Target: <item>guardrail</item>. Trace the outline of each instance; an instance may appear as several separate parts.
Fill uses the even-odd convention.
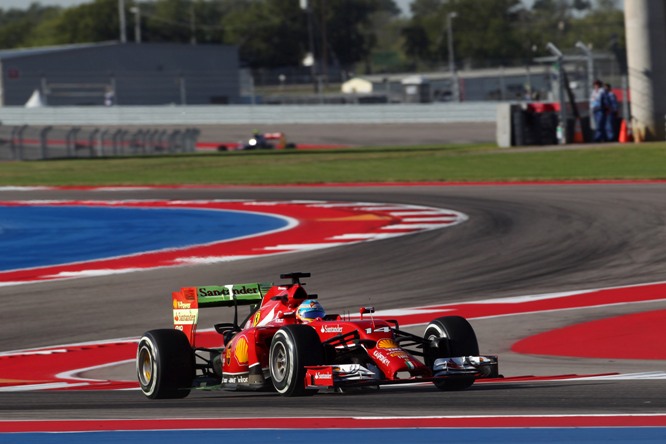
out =
[[[10,126],[0,125],[0,159],[8,160],[41,160],[58,158],[128,156],[183,153],[195,151],[199,130],[194,128],[170,130],[145,128],[135,128],[131,130],[123,128],[92,128],[84,129],[77,127],[54,128],[53,126],[37,127],[26,125]]]
[[[81,126],[176,125],[194,125],[248,124],[252,125],[275,124],[307,124],[348,123],[353,124],[418,123],[482,122],[494,122],[497,114],[497,102],[472,102],[419,104],[327,105],[215,105],[193,106],[125,106],[103,107],[46,107],[40,108],[0,107],[0,122],[6,125]]]

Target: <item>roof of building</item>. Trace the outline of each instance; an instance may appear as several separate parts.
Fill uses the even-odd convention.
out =
[[[412,73],[381,74],[363,75],[357,77],[373,83],[377,83],[396,82],[401,83],[406,81],[409,83],[425,83],[440,80],[447,80],[451,78],[451,73],[448,71],[439,71],[437,72],[424,72],[416,74]],[[524,76],[528,71],[527,66],[520,66],[518,67],[492,68],[468,70],[460,70],[456,72],[459,78],[478,78],[508,76]],[[543,72],[545,66],[541,65],[531,65],[528,70],[533,74]]]
[[[109,41],[107,42],[85,43],[37,47],[26,48],[8,49],[0,50],[0,59],[8,59],[54,53],[79,49],[98,48],[104,46],[110,46],[118,43],[115,41]]]

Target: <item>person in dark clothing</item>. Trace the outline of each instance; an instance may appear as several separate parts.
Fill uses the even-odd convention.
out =
[[[606,128],[605,126],[606,139],[609,141],[617,141],[618,105],[618,100],[609,83],[605,83],[604,87],[608,101],[608,108],[606,116]]]
[[[606,121],[608,106],[608,98],[602,82],[599,80],[595,80],[593,84],[593,90],[590,99],[590,107],[594,120],[595,125],[594,140],[596,142],[601,142],[606,141]]]

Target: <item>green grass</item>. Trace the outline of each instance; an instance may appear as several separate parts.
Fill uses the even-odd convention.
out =
[[[313,151],[276,151],[211,153],[171,156],[7,162],[0,162],[0,185],[130,185],[153,184],[295,184],[309,183],[413,181],[487,181],[645,179],[666,179],[666,143],[618,145],[571,150],[523,149],[499,149],[492,145],[463,145],[367,148]]]

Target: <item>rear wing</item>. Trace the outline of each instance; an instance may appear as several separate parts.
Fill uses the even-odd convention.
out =
[[[172,293],[174,328],[183,331],[189,339],[191,345],[195,346],[194,342],[199,308],[220,307],[236,307],[244,305],[256,305],[261,303],[264,296],[273,285],[269,283],[250,283],[248,284],[231,284],[218,286],[187,287]]]

